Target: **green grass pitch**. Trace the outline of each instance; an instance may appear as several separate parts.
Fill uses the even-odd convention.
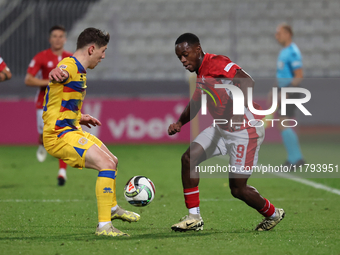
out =
[[[182,191],[180,172],[180,157],[188,145],[120,145],[108,147],[119,159],[119,172],[117,178],[117,196],[119,204],[123,207],[141,214],[141,220],[136,223],[114,221],[114,226],[132,236],[128,238],[124,237],[117,238],[99,237],[94,235],[97,219],[97,214],[95,193],[96,171],[87,169],[80,170],[68,168],[68,180],[64,187],[58,187],[56,178],[58,165],[57,160],[49,156],[44,163],[38,163],[35,157],[36,147],[30,146],[0,146],[0,254],[182,254],[340,254],[340,226],[339,222],[340,196],[332,193],[286,179],[272,178],[251,178],[249,184],[255,186],[263,196],[268,198],[275,206],[285,208],[286,218],[272,231],[259,233],[252,230],[262,218],[256,211],[231,196],[228,185],[228,179],[222,178],[201,179],[200,186],[201,212],[205,223],[203,231],[182,233],[172,232],[170,226],[187,214]],[[127,180],[134,175],[146,175],[156,184],[156,197],[150,205],[142,208],[133,207],[126,202],[123,196],[123,188]],[[333,142],[303,142],[302,149],[308,163],[338,163],[338,145]],[[260,163],[281,164],[286,156],[282,144],[263,144],[260,153]],[[340,179],[312,179],[333,188],[340,189]]]

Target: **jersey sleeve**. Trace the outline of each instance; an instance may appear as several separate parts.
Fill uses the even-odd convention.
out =
[[[302,68],[303,64],[302,66],[302,58],[301,53],[296,51],[292,51],[290,57],[290,61],[289,63],[291,70],[295,71],[294,70]]]
[[[27,72],[28,73],[32,75],[32,76],[36,76],[36,75],[39,71],[41,68],[42,64],[42,60],[40,54],[37,54],[31,61],[28,67]]]
[[[0,72],[4,70],[6,67],[7,66],[3,59],[0,57]]]
[[[78,70],[76,65],[72,59],[70,58],[65,58],[60,62],[58,63],[57,67],[58,67],[62,70],[63,70],[67,71],[69,75],[68,79],[67,79],[61,83],[67,83],[72,80],[72,78],[76,75]]]
[[[235,63],[233,62],[228,58],[224,56],[218,55],[212,59],[210,70],[210,75],[212,75],[212,77],[219,78],[227,78],[231,80],[233,79],[236,74],[238,69],[241,69],[241,67]]]

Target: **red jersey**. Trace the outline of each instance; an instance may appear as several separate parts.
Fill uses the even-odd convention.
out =
[[[196,89],[192,97],[193,101],[201,101],[201,94],[206,94],[205,90],[210,92],[214,99],[209,95],[207,97],[207,108],[209,112],[214,119],[225,119],[229,121],[233,116],[233,102],[230,90],[223,88],[215,88],[214,85],[223,83],[226,84],[233,84],[233,79],[237,72],[241,67],[234,63],[226,56],[206,53],[198,71]],[[245,110],[244,118],[246,122],[245,125],[241,125],[241,130],[250,127],[248,124],[248,120],[257,119],[261,119],[265,116],[259,116],[252,113],[247,107]],[[223,129],[227,130],[229,125],[218,125]],[[255,103],[253,103],[255,109],[261,109],[261,107]],[[256,123],[250,122],[253,126]]]
[[[6,67],[7,66],[3,59],[2,59],[0,55],[0,72],[4,70]]]
[[[69,52],[65,51],[63,51],[61,56],[55,55],[50,48],[46,50],[42,51],[35,55],[35,56],[31,61],[27,70],[27,73],[31,74],[33,76],[40,76],[37,78],[48,79],[49,72],[54,69],[57,65],[63,58],[72,56],[73,54]],[[38,109],[42,109],[44,100],[45,92],[47,86],[42,86],[44,87],[40,87],[37,93],[35,101],[36,107]]]

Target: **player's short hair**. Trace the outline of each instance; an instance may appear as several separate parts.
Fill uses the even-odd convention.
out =
[[[185,42],[187,42],[189,45],[200,44],[200,41],[198,37],[194,34],[190,33],[185,33],[181,35],[177,38],[177,39],[175,43],[175,45]]]
[[[280,26],[284,29],[293,37],[293,31],[292,26],[291,26],[287,23],[281,23]]]
[[[51,35],[52,32],[56,30],[60,30],[66,33],[66,30],[64,26],[60,25],[56,25],[52,27],[51,27],[49,31],[49,35]]]
[[[105,46],[109,43],[110,37],[109,33],[103,31],[99,29],[91,27],[87,28],[79,35],[79,36],[77,40],[77,50],[80,49],[89,44],[94,43],[99,47],[101,47]]]

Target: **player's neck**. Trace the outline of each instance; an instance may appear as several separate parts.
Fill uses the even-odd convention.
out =
[[[202,64],[205,54],[203,51],[202,51],[199,57],[199,62],[198,69],[195,71],[198,75],[198,72]]]
[[[84,68],[85,70],[87,69],[89,65],[88,56],[86,53],[81,50],[77,50],[73,55],[80,63]]]
[[[51,48],[52,53],[58,56],[61,56],[64,50],[63,48],[57,49]]]
[[[292,42],[292,39],[288,40],[284,43],[283,48],[284,46],[284,48],[289,46]]]

